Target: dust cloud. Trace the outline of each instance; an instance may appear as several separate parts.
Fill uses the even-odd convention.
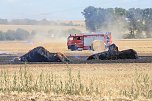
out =
[[[129,33],[127,26],[128,26],[126,22],[123,20],[121,20],[123,19],[118,17],[117,19],[119,19],[115,21],[111,21],[111,19],[106,19],[104,23],[105,23],[105,26],[101,27],[102,32],[111,32],[112,33],[112,37],[114,40],[123,39],[123,35],[127,33]]]
[[[47,33],[45,32],[46,33],[42,32],[36,32],[28,41],[31,43],[45,43],[58,42],[63,43],[61,42],[66,42],[67,38],[65,35],[64,37],[65,33],[63,30],[54,30],[52,31],[48,31]]]

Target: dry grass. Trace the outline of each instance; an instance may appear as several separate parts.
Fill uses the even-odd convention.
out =
[[[126,97],[133,100],[137,90],[133,89],[134,93],[130,93],[132,90],[132,86],[137,79],[135,78],[141,74],[141,73],[149,75],[148,77],[149,79],[147,83],[145,83],[149,85],[152,79],[151,77],[152,71],[151,69],[152,65],[151,63],[147,63],[137,64],[135,63],[131,64],[81,64],[69,64],[67,67],[67,64],[39,64],[27,65],[29,64],[23,65],[1,65],[0,67],[1,71],[7,71],[6,75],[13,76],[14,78],[14,73],[18,74],[21,68],[22,69],[24,70],[25,66],[29,75],[30,73],[33,81],[32,82],[38,77],[40,77],[40,76],[43,71],[43,75],[42,84],[44,81],[46,85],[46,81],[49,81],[49,79],[46,79],[45,75],[48,75],[49,73],[54,75],[54,80],[57,82],[56,85],[59,85],[60,81],[62,81],[64,86],[64,81],[68,81],[69,77],[73,77],[72,78],[71,80],[78,80],[78,75],[80,71],[81,85],[82,83],[83,87],[88,87],[88,90],[95,89],[88,93],[87,94],[86,89],[82,89],[85,91],[84,92],[74,95],[70,93],[66,94],[68,96],[63,96],[65,92],[64,91],[59,93],[54,93],[53,91],[50,93],[45,93],[45,91],[44,90],[40,91],[42,93],[38,93],[39,91],[35,92],[35,91],[24,93],[24,90],[19,92],[19,93],[20,94],[15,96],[19,96],[19,98],[28,97],[26,98],[30,99],[29,96],[35,98],[33,99],[53,99],[56,95],[56,99],[65,99],[69,98],[73,99],[77,99],[77,101],[81,99],[86,100],[86,99],[91,100],[110,99],[106,101],[115,101],[113,100],[111,99],[117,99],[116,101],[120,101],[118,99],[126,99]],[[144,97],[143,95],[139,95],[136,99],[148,99],[152,97]],[[131,95],[126,95],[121,92],[121,91],[126,92]],[[11,82],[15,79],[8,78],[10,83]],[[10,92],[11,93],[9,94],[13,96],[13,94],[18,94],[14,92]],[[96,93],[96,88],[98,88],[99,93]],[[7,95],[9,92],[6,92],[5,91],[5,95],[9,98]],[[76,81],[75,84],[79,83],[79,81]],[[70,71],[69,73],[69,68],[71,68],[71,73]],[[142,82],[138,84],[142,84],[144,86]],[[138,87],[135,84],[134,87]],[[37,98],[35,97],[39,95],[39,97]],[[152,88],[149,88],[150,91]],[[126,101],[128,100],[124,100],[122,101]],[[142,78],[145,79],[147,78]],[[145,90],[144,93],[146,92]],[[72,98],[70,97],[73,96]],[[70,72],[70,76],[69,75]]]
[[[137,40],[122,40],[114,41],[115,44],[116,42],[116,46],[117,44],[120,50],[131,48],[134,49],[139,53],[152,53],[152,39],[144,39],[146,40],[142,39],[141,40],[135,39]]]
[[[66,54],[72,54],[70,55],[75,54],[79,55],[77,54],[84,55],[89,55],[95,52],[89,51],[85,51],[69,52],[67,48],[67,46],[66,39],[62,40],[54,40],[54,42],[51,38],[50,41],[49,41],[45,43],[41,42],[33,43],[27,42],[13,41],[15,42],[9,41],[11,42],[7,41],[3,42],[1,40],[0,44],[1,48],[0,46],[0,51],[4,51],[12,53],[25,53],[34,48],[38,46],[42,46],[49,50],[51,52],[62,52]],[[140,54],[142,55],[143,54],[147,53],[151,54],[152,52],[152,40],[117,40],[113,42],[119,47],[119,50],[122,50],[131,48],[135,50]]]
[[[18,94],[18,90],[8,93],[1,93],[0,95],[0,99],[3,100],[8,100],[8,99],[12,100],[16,99],[17,100],[23,100],[23,99],[28,101],[33,100],[47,100],[45,101],[53,100],[70,101],[68,100],[87,101],[95,100],[112,101],[131,101],[133,99],[140,99],[142,101],[150,101],[151,99],[151,93],[147,93],[152,91],[151,85],[152,75],[152,63],[117,63],[113,64],[69,64],[68,66],[65,64],[43,64],[9,65],[0,65],[0,71],[6,71],[6,73],[10,76],[9,81],[12,81],[11,76],[14,77],[14,72],[19,73],[21,67],[24,71],[25,66],[28,72],[28,73],[32,75],[32,80],[34,81],[38,77],[39,77],[43,70],[43,75],[50,74],[56,75],[55,76],[56,81],[60,81],[65,82],[63,81],[69,80],[69,74],[68,67],[71,68],[71,77],[78,80],[78,74],[80,70],[81,80],[82,84],[89,89],[94,88],[92,89],[98,88],[100,92],[97,94],[93,93],[89,94],[85,92],[81,94],[76,95],[64,94],[63,92],[58,94],[54,93],[55,92],[49,93],[45,93],[43,89],[42,92],[26,92],[26,93],[22,91]],[[60,41],[58,42],[54,41],[50,41],[52,42],[44,43],[32,43],[34,44],[23,42],[0,42],[0,51],[7,51],[13,53],[24,53],[36,47],[37,46],[43,46],[50,51],[55,52],[62,52],[68,54],[80,54],[84,55],[93,53],[89,51],[77,52],[69,52],[66,47],[66,41]],[[114,41],[118,46],[120,50],[125,49],[131,48],[135,49],[138,53],[152,53],[152,40],[121,40],[117,41]],[[3,76],[3,80],[5,81],[4,77],[6,76]],[[46,81],[48,80],[44,76],[44,77]],[[150,100],[144,100],[146,99],[150,99]],[[131,99],[131,100],[127,100],[127,99]],[[149,76],[144,76],[147,75]]]
[[[42,46],[49,50],[49,51],[56,52],[54,51],[59,52],[67,51],[66,43],[64,42],[55,42],[41,43],[42,42],[34,43],[25,42],[13,41],[4,41],[2,42],[1,40],[0,44],[1,48],[0,46],[0,51],[4,51],[12,53],[25,53],[34,48],[38,46]]]

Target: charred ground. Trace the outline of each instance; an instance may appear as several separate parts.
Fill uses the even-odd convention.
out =
[[[68,55],[66,55],[68,59],[72,60],[69,62],[32,62],[34,63],[30,62],[22,62],[14,61],[14,59],[22,55],[20,54],[0,54],[0,64],[26,64],[24,63],[33,64],[66,64],[64,63],[73,64],[97,64],[95,63],[101,64],[106,63],[104,64],[109,63],[152,63],[152,56],[149,55],[151,54],[142,54],[140,55],[139,53],[139,59],[126,59],[110,60],[85,60],[89,57],[87,55],[85,56],[70,56],[70,54]]]
[[[50,52],[56,53],[60,52],[64,54],[67,58],[71,60],[71,61],[67,63],[72,64],[88,64],[97,63],[101,64],[106,63],[152,63],[152,40],[150,39],[148,40],[118,40],[113,42],[118,46],[120,51],[128,49],[133,49],[138,52],[137,53],[139,57],[139,59],[130,59],[106,60],[87,60],[87,58],[93,54],[97,53],[98,52],[90,51],[73,51],[75,52],[69,51],[67,50],[66,43],[64,42],[53,42],[47,43],[41,44],[43,43],[35,44],[31,44],[24,42],[0,42],[0,64],[23,64],[26,62],[19,62],[17,61],[13,62],[14,58],[22,56],[28,52],[29,52],[29,50],[33,49],[39,45],[44,47]],[[37,63],[40,64],[63,64],[67,62],[40,62],[42,63]],[[38,64],[36,63],[35,63],[33,64]],[[30,62],[29,64],[31,64]],[[10,47],[11,46],[13,47]]]

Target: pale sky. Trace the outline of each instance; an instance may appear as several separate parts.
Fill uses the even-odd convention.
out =
[[[104,8],[112,8],[119,7],[127,9],[130,8],[152,8],[152,0],[0,0],[0,18],[15,19],[21,19],[25,18],[36,19],[41,19],[46,18],[50,20],[79,20],[84,19],[83,15],[80,13],[84,10],[83,9],[89,6],[99,7]]]

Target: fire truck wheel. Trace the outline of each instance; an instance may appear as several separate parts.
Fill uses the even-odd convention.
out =
[[[100,51],[100,52],[105,50],[105,46],[103,41],[99,40],[94,40],[91,45],[91,49],[94,51]]]
[[[68,46],[68,49],[71,49],[71,46]]]
[[[71,51],[73,51],[77,50],[77,46],[75,45],[71,45]]]

